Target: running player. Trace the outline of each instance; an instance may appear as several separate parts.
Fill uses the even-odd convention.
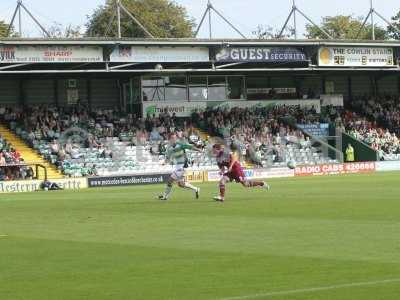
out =
[[[167,161],[174,163],[175,168],[173,172],[169,178],[166,186],[165,191],[162,195],[158,195],[160,200],[168,200],[172,192],[173,183],[177,183],[179,187],[192,190],[195,194],[196,199],[199,199],[200,188],[198,188],[186,181],[184,176],[185,170],[188,166],[188,160],[186,154],[186,150],[192,150],[196,151],[201,152],[202,150],[193,146],[189,144],[178,141],[177,135],[175,133],[171,133],[169,141],[169,146],[166,153],[166,157]]]
[[[270,186],[266,182],[258,181],[251,181],[246,179],[243,169],[238,159],[237,147],[233,143],[231,147],[232,152],[225,151],[224,146],[220,144],[215,144],[213,147],[213,152],[216,157],[218,165],[220,169],[222,177],[220,180],[219,185],[220,192],[219,196],[212,198],[217,201],[223,202],[225,198],[225,189],[226,183],[234,181],[241,184],[246,188],[255,187],[260,187],[269,190]]]

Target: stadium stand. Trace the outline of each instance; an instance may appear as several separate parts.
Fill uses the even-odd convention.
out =
[[[66,176],[78,177],[83,176],[116,175],[170,171],[173,167],[165,163],[164,149],[169,132],[178,132],[179,136],[198,146],[203,146],[204,142],[199,137],[195,130],[185,120],[181,120],[165,115],[158,117],[150,117],[145,119],[137,118],[132,115],[123,115],[114,110],[98,110],[90,114],[85,107],[80,107],[67,111],[67,110],[44,106],[37,106],[19,110],[12,107],[5,110],[4,117],[11,129],[46,159],[57,167]],[[192,168],[199,170],[215,167],[215,162],[212,158],[200,157],[198,153],[189,152],[189,157],[192,163]]]
[[[191,118],[179,118],[165,114],[155,117],[139,118],[131,114],[124,114],[115,109],[100,109],[90,112],[85,106],[79,105],[70,109],[47,106],[30,106],[23,109],[15,108],[1,108],[2,118],[9,128],[0,127],[1,133],[11,139],[22,153],[17,152],[1,137],[2,148],[1,161],[10,164],[15,157],[27,157],[32,161],[45,163],[51,169],[51,177],[56,178],[63,176],[73,177],[119,175],[147,173],[172,170],[172,165],[166,164],[164,154],[169,132],[177,132],[182,139],[205,148],[208,142],[208,135],[232,140],[238,144],[244,159],[257,166],[270,167],[283,167],[291,160],[301,165],[313,165],[327,163],[337,163],[338,161],[329,157],[302,131],[292,126],[293,124],[334,123],[348,132],[351,136],[368,144],[379,153],[382,160],[400,160],[400,143],[397,135],[400,117],[399,106],[391,96],[383,99],[364,101],[360,99],[354,103],[353,111],[329,107],[322,113],[317,113],[313,107],[286,106],[222,109],[210,109],[193,113]],[[189,151],[192,170],[216,169],[215,161],[211,156]],[[24,172],[11,173],[2,171],[3,178],[23,178],[27,176]],[[202,130],[197,130],[193,124]]]
[[[201,128],[209,128],[210,134],[234,140],[239,145],[243,155],[248,157],[256,165],[267,167],[276,167],[285,166],[287,162],[292,160],[299,164],[310,165],[310,164],[331,163],[338,162],[324,155],[320,149],[312,144],[310,138],[301,131],[296,129],[289,125],[285,118],[292,118],[297,123],[312,123],[321,121],[322,115],[318,114],[313,107],[309,108],[302,108],[298,106],[289,107],[287,106],[278,106],[274,108],[263,108],[245,109],[235,108],[231,110],[209,110],[203,113],[199,113],[193,117]]]
[[[24,160],[21,156],[20,152],[15,149],[11,145],[4,137],[0,135],[0,180],[3,181],[8,180],[31,179],[34,175],[32,167],[25,164]]]
[[[350,110],[343,111],[340,118],[336,121],[338,125],[343,127],[349,134],[355,138],[364,142],[377,151],[381,160],[400,160],[400,144],[399,140],[400,128],[400,98],[393,96],[385,95],[375,99],[366,97],[360,97],[353,102]]]

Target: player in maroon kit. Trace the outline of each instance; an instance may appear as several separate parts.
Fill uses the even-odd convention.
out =
[[[225,187],[226,183],[234,181],[241,184],[246,188],[255,187],[260,187],[269,190],[270,186],[266,182],[258,181],[251,181],[246,179],[243,169],[238,159],[237,149],[235,145],[232,145],[231,148],[232,152],[225,151],[224,146],[220,144],[215,144],[213,147],[213,153],[216,157],[219,169],[220,167],[222,177],[219,184],[220,194],[219,196],[214,197],[214,200],[222,202],[224,201],[225,193]]]

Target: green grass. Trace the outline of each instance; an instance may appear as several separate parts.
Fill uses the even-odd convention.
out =
[[[272,191],[246,190],[239,185],[229,184],[226,204],[215,203],[210,199],[216,192],[216,184],[202,184],[201,200],[194,200],[190,192],[175,188],[172,198],[168,203],[155,200],[155,196],[164,186],[153,186],[93,189],[77,192],[45,192],[0,196],[0,299],[46,300],[105,299],[143,299],[222,300],[234,297],[238,299],[355,300],[396,300],[400,298],[400,173],[381,174],[332,177],[277,179],[271,181]],[[361,285],[356,284],[387,280],[399,280]],[[333,287],[329,289],[301,290],[320,287]]]

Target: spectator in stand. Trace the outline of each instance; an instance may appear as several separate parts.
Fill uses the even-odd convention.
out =
[[[350,143],[349,143],[346,149],[346,161],[349,162],[354,162],[355,160],[355,156],[354,149]]]
[[[53,140],[50,147],[51,149],[51,154],[56,155],[58,155],[60,151],[60,147],[61,149],[59,142],[55,139],[53,139]]]
[[[162,140],[162,138],[157,128],[158,127],[153,127],[153,128],[150,134],[150,141],[153,142],[157,142]]]
[[[209,110],[201,113],[197,112],[192,114],[193,120],[201,120],[202,123],[197,125],[209,129],[210,134],[233,140],[238,145],[251,161],[258,164],[263,157],[272,153],[275,162],[283,162],[285,158],[285,149],[287,144],[295,144],[300,147],[304,144],[306,147],[311,147],[309,139],[306,141],[302,132],[287,125],[285,118],[294,118],[297,123],[312,123],[320,120],[320,116],[316,111],[314,107],[304,108],[297,106],[292,107],[286,106],[279,106],[272,108],[253,108],[249,109],[235,108],[229,110],[225,109]]]
[[[387,102],[382,98],[375,100],[369,99],[368,101],[359,99],[354,102],[353,107],[353,111],[346,111],[342,113],[342,118],[341,122],[348,133],[356,139],[363,141],[377,151],[381,160],[390,159],[395,155],[400,155],[400,149],[399,140],[396,134],[399,128],[397,123],[400,119],[397,118],[400,114],[399,106],[396,101],[389,97],[389,101]],[[386,130],[379,126],[388,127]]]
[[[333,107],[328,107],[326,115],[317,113],[315,107],[286,106],[224,109],[193,112],[191,120],[181,120],[166,113],[139,118],[132,114],[122,116],[118,110],[100,109],[90,112],[86,107],[79,105],[70,109],[57,108],[49,106],[32,106],[24,109],[6,108],[3,115],[12,129],[19,128],[21,135],[29,144],[62,169],[76,161],[80,164],[86,163],[86,157],[92,154],[96,157],[108,158],[122,158],[113,146],[114,141],[129,146],[144,146],[155,155],[162,152],[164,142],[169,133],[174,132],[191,143],[205,143],[192,131],[192,121],[198,127],[208,131],[212,135],[216,135],[237,141],[242,152],[255,157],[256,161],[272,153],[275,161],[284,161],[287,148],[293,146],[309,150],[313,148],[310,139],[300,131],[286,124],[295,123],[309,124],[334,121],[356,137],[365,141],[381,152],[400,153],[399,141],[393,130],[386,131],[379,128],[385,122],[391,126],[399,125],[399,107],[392,99],[390,103],[378,103],[370,101],[361,108],[367,112],[365,116],[351,112],[343,112]],[[63,146],[59,139],[70,127],[78,127],[87,132],[87,137],[79,144],[68,142]],[[3,157],[6,162],[10,159],[8,154],[4,152]],[[89,162],[85,167],[90,169],[93,165]],[[389,107],[393,111],[386,111]]]
[[[3,152],[1,153],[0,154],[0,165],[2,166],[6,165],[6,162],[5,157]]]

